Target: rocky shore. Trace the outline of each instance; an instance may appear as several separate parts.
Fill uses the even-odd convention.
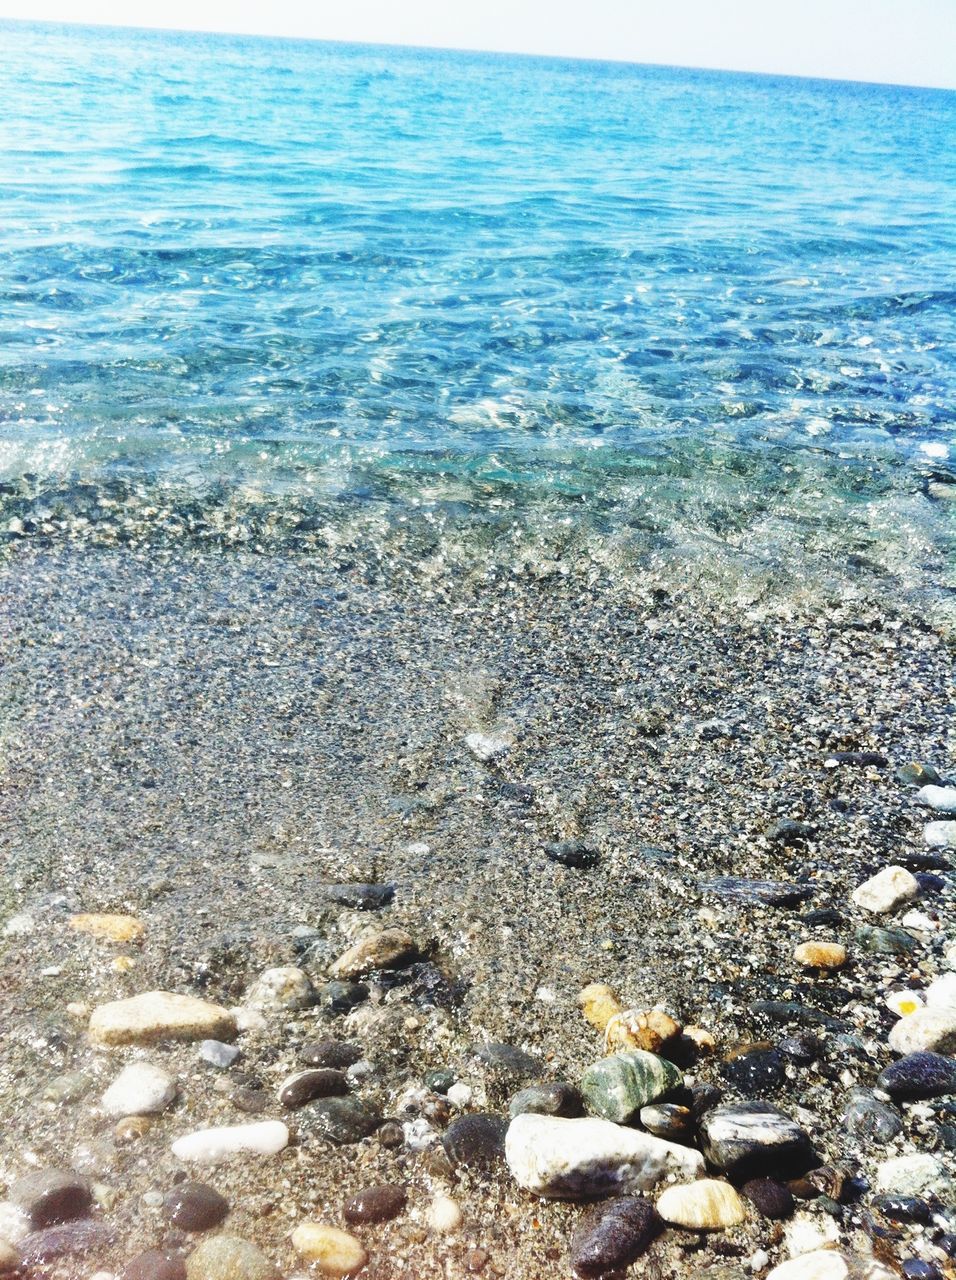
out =
[[[623,589],[595,572],[464,579],[339,557],[54,549],[26,550],[0,568],[2,959],[0,1271],[55,1280],[275,1280],[299,1276],[588,1278],[632,1275],[710,1280],[945,1280],[956,1275],[956,940],[952,918],[956,824],[951,637],[915,611],[872,597],[800,608],[715,598],[649,572]]]

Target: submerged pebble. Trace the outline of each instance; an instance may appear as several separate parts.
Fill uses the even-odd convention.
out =
[[[571,1241],[569,1259],[574,1276],[581,1280],[595,1280],[628,1267],[644,1253],[663,1228],[663,1223],[653,1204],[642,1197],[622,1196],[597,1206],[584,1215],[576,1225]]]

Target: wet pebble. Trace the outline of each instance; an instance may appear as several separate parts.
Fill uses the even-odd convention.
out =
[[[732,1057],[721,1065],[721,1074],[725,1080],[746,1097],[759,1097],[764,1094],[775,1092],[785,1085],[786,1079],[784,1058],[778,1050],[757,1048]]]
[[[501,1116],[484,1113],[472,1113],[453,1120],[443,1136],[442,1143],[445,1152],[453,1166],[462,1166],[484,1172],[492,1171],[503,1159],[508,1122]]]
[[[285,1079],[277,1091],[278,1101],[287,1109],[297,1109],[316,1099],[345,1095],[348,1091],[348,1083],[344,1074],[339,1070],[328,1068],[303,1070]]]
[[[877,1099],[868,1090],[856,1089],[851,1092],[849,1104],[844,1114],[844,1123],[849,1134],[854,1137],[879,1144],[886,1144],[899,1134],[903,1128],[901,1116],[891,1107]]]
[[[376,970],[400,968],[415,959],[418,950],[413,939],[406,931],[399,929],[388,929],[373,934],[361,940],[348,949],[331,967],[331,976],[336,979],[353,980]]]
[[[596,1114],[615,1123],[628,1124],[638,1113],[642,1107],[663,1097],[683,1085],[683,1074],[673,1063],[652,1053],[637,1050],[626,1053],[614,1054],[592,1065],[582,1075],[580,1089],[587,1105]]]
[[[354,1274],[365,1265],[368,1256],[361,1242],[351,1234],[333,1226],[314,1222],[301,1222],[292,1233],[292,1246],[299,1255],[317,1267],[320,1272],[326,1275],[342,1277]]]
[[[324,886],[323,893],[327,900],[350,910],[367,911],[381,910],[393,901],[395,894],[395,885],[390,883],[357,883],[333,884]]]
[[[102,1106],[107,1115],[115,1117],[156,1114],[162,1112],[175,1100],[178,1090],[177,1082],[162,1068],[146,1062],[134,1062],[125,1067],[103,1095]]]
[[[343,1213],[346,1222],[352,1225],[383,1222],[394,1218],[404,1210],[407,1202],[407,1193],[404,1187],[392,1184],[371,1187],[361,1191],[345,1203]]]
[[[813,1151],[809,1138],[799,1125],[782,1111],[767,1102],[755,1101],[724,1104],[707,1113],[701,1120],[701,1134],[705,1156],[714,1167],[724,1171],[760,1173],[801,1172],[813,1164]]]
[[[369,999],[370,990],[366,983],[346,981],[331,981],[318,988],[317,994],[320,1002],[333,1013],[346,1014]]]
[[[580,1280],[593,1280],[625,1269],[644,1253],[662,1229],[663,1223],[653,1204],[644,1198],[623,1196],[595,1207],[580,1219],[572,1236],[569,1259],[573,1274]]]
[[[956,1060],[938,1053],[930,1052],[917,1052],[906,1055],[880,1072],[877,1082],[878,1086],[892,1098],[900,1100],[926,1099],[956,1092]]]
[[[357,1142],[373,1133],[382,1120],[375,1108],[359,1099],[351,1096],[321,1098],[308,1105],[308,1123],[326,1138],[338,1144],[343,1145]]]
[[[177,1252],[158,1249],[150,1249],[136,1256],[127,1263],[121,1274],[121,1280],[186,1280],[186,1266],[183,1256]]]
[[[782,881],[752,879],[730,876],[723,876],[701,883],[701,889],[717,896],[770,906],[789,907],[796,906],[813,895],[813,886]]]
[[[239,1126],[221,1126],[193,1132],[174,1141],[171,1149],[176,1158],[185,1162],[216,1163],[233,1155],[243,1153],[262,1156],[271,1156],[285,1148],[289,1140],[289,1131],[286,1125],[278,1121],[263,1121]]]
[[[310,1067],[335,1069],[344,1071],[362,1059],[362,1048],[357,1044],[331,1039],[307,1042],[299,1051],[300,1060]]]
[[[163,1204],[166,1218],[173,1226],[188,1232],[202,1232],[220,1224],[229,1213],[229,1203],[220,1193],[206,1183],[186,1182],[178,1185],[165,1197]]]
[[[208,1064],[219,1069],[227,1069],[235,1063],[240,1055],[240,1050],[235,1046],[216,1040],[208,1039],[202,1041],[199,1046],[199,1057]]]
[[[693,1137],[694,1129],[694,1116],[689,1108],[673,1103],[659,1103],[643,1107],[638,1115],[642,1127],[652,1134],[668,1141],[681,1142],[689,1141]]]
[[[512,1118],[520,1114],[533,1113],[571,1118],[583,1114],[583,1100],[579,1090],[572,1085],[562,1082],[532,1085],[518,1092],[511,1100],[509,1106],[509,1113]]]
[[[598,853],[579,839],[572,839],[545,843],[543,847],[547,857],[551,860],[573,869],[591,869],[598,865],[599,859]]]
[[[94,1044],[110,1047],[123,1045],[161,1042],[169,1040],[198,1040],[206,1038],[232,1039],[236,1031],[236,1019],[231,1011],[195,997],[162,991],[153,991],[97,1006],[89,1018],[89,1037]]]
[[[928,1224],[932,1217],[932,1210],[926,1201],[917,1197],[889,1194],[882,1194],[874,1197],[871,1202],[871,1208],[892,1222]]]
[[[94,1251],[103,1251],[112,1243],[114,1234],[111,1228],[102,1222],[87,1218],[79,1218],[63,1224],[46,1227],[23,1238],[19,1243],[19,1251],[22,1264],[27,1267],[41,1265],[63,1257],[79,1256]]]
[[[216,1235],[205,1239],[191,1252],[187,1260],[186,1269],[187,1280],[279,1280],[279,1270],[255,1244],[240,1238],[226,1235]]]
[[[289,966],[267,969],[259,975],[247,993],[245,1003],[250,1008],[265,1012],[293,1011],[308,1008],[316,1001],[310,977],[301,968]]]
[[[494,1042],[477,1047],[475,1051],[479,1060],[501,1074],[516,1080],[520,1080],[541,1072],[543,1064],[540,1059],[516,1046],[506,1043]]]
[[[78,1218],[88,1210],[92,1202],[91,1184],[88,1179],[69,1171],[54,1169],[37,1169],[31,1171],[13,1183],[8,1192],[8,1198],[29,1220],[36,1229]]]
[[[743,1194],[757,1209],[765,1217],[772,1220],[781,1220],[789,1218],[793,1213],[795,1205],[793,1194],[787,1186],[771,1178],[764,1177],[752,1179],[744,1183],[741,1189]]]

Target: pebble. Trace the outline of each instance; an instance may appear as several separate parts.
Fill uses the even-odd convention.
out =
[[[310,978],[301,968],[285,966],[265,970],[257,978],[247,993],[245,1003],[250,1008],[264,1012],[294,1011],[307,1008],[314,1004],[316,997]]]
[[[503,1074],[518,1080],[540,1073],[543,1065],[540,1059],[516,1046],[500,1042],[493,1042],[478,1047],[475,1052],[479,1060]]]
[[[305,1043],[299,1052],[300,1059],[310,1067],[346,1070],[362,1059],[362,1049],[358,1044],[330,1039]]]
[[[887,1144],[902,1131],[902,1119],[895,1110],[879,1100],[866,1090],[856,1089],[851,1092],[850,1101],[843,1118],[848,1132],[851,1136],[883,1145]]]
[[[646,1106],[641,1109],[639,1115],[640,1125],[655,1136],[671,1141],[682,1142],[690,1140],[693,1136],[695,1125],[693,1113],[688,1107],[672,1103],[660,1103]]]
[[[896,1280],[894,1273],[873,1259],[857,1258],[828,1248],[815,1250],[792,1259],[776,1267],[767,1275],[766,1280]]]
[[[746,1097],[759,1097],[765,1093],[777,1091],[786,1084],[785,1062],[783,1056],[778,1050],[770,1048],[753,1048],[729,1058],[721,1066],[721,1073],[725,1080]]]
[[[943,1054],[956,1053],[956,1006],[937,1008],[925,1008],[899,1020],[890,1031],[888,1038],[889,1046],[900,1054],[906,1055],[922,1051]]]
[[[72,1172],[55,1169],[34,1169],[14,1182],[8,1192],[9,1201],[24,1214],[34,1228],[41,1228],[75,1219],[86,1213],[92,1203],[92,1192],[89,1180]]]
[[[199,1232],[208,1230],[222,1222],[229,1212],[229,1203],[221,1194],[207,1184],[195,1182],[187,1182],[177,1185],[165,1198],[163,1204],[165,1216],[172,1225],[187,1232]]]
[[[843,764],[870,767],[885,767],[888,763],[887,758],[880,753],[869,751],[850,750],[833,752],[828,755],[824,761],[824,768],[833,768]]]
[[[348,909],[362,911],[375,911],[383,909],[393,901],[395,896],[395,885],[391,883],[356,883],[326,885],[323,890],[324,896],[333,903]]]
[[[527,1114],[514,1118],[508,1130],[505,1147],[507,1164],[518,1184],[542,1197],[568,1199],[632,1193],[651,1189],[666,1173],[689,1179],[703,1175],[705,1162],[697,1150],[672,1144],[645,1133],[596,1118],[568,1119]]]
[[[917,940],[904,929],[898,927],[888,928],[873,926],[862,926],[856,930],[855,936],[862,949],[875,954],[902,955],[914,952],[918,946]]]
[[[669,1187],[657,1199],[657,1211],[664,1221],[694,1230],[720,1230],[738,1225],[745,1220],[745,1208],[737,1192],[729,1183],[713,1179],[702,1179],[691,1183]]]
[[[486,1113],[473,1113],[454,1119],[443,1134],[442,1143],[445,1153],[453,1166],[463,1166],[483,1172],[490,1172],[500,1161],[505,1151],[505,1136],[508,1129],[508,1122],[500,1116]]]
[[[839,943],[820,941],[809,941],[799,944],[794,951],[794,960],[802,966],[830,970],[835,970],[844,967],[848,959],[846,947]]]
[[[429,1206],[427,1213],[427,1222],[430,1229],[439,1234],[450,1234],[458,1229],[462,1222],[462,1212],[457,1202],[448,1196],[439,1193],[434,1198]]]
[[[951,814],[956,813],[956,787],[929,784],[921,787],[916,796],[918,802],[939,812]]]
[[[612,1017],[605,1029],[605,1052],[639,1050],[658,1053],[667,1045],[673,1043],[682,1033],[682,1025],[663,1010],[654,1009],[646,1011],[625,1010]]]
[[[612,988],[606,984],[592,983],[582,989],[577,998],[578,1004],[587,1021],[600,1032],[604,1032],[610,1020],[623,1012],[623,1007]]]
[[[942,780],[940,775],[936,769],[928,763],[914,761],[905,763],[896,772],[896,779],[904,785],[921,787],[930,784],[938,785]]]
[[[888,866],[858,886],[851,894],[852,901],[861,908],[875,914],[888,914],[918,895],[919,888],[918,883],[912,873],[899,866]]]
[[[177,1083],[168,1073],[159,1067],[146,1062],[134,1062],[124,1068],[102,1097],[102,1106],[110,1117],[120,1117],[157,1114],[165,1110],[176,1098],[178,1091]]]
[[[178,1139],[172,1145],[172,1154],[184,1162],[215,1163],[239,1153],[247,1153],[265,1156],[276,1154],[288,1145],[289,1131],[286,1125],[280,1121],[270,1120],[245,1125],[213,1127],[193,1132]]]
[[[381,1117],[377,1110],[361,1100],[352,1096],[319,1098],[309,1105],[308,1117],[310,1121],[323,1136],[340,1145],[358,1142],[375,1131],[381,1122]]]
[[[939,820],[928,823],[924,828],[924,842],[928,847],[943,848],[956,847],[956,821]]]
[[[84,933],[96,939],[122,944],[141,940],[145,931],[142,922],[132,915],[88,913],[74,915],[69,918],[69,927],[74,931]]]
[[[184,1257],[177,1252],[155,1249],[150,1249],[138,1255],[128,1262],[121,1275],[121,1280],[186,1280],[187,1273]]]
[[[314,1222],[302,1222],[294,1230],[291,1237],[293,1247],[299,1255],[316,1266],[323,1274],[342,1277],[352,1275],[361,1269],[369,1258],[361,1242],[354,1236],[336,1227]]]
[[[901,1223],[914,1223],[929,1224],[933,1215],[928,1203],[916,1197],[885,1194],[874,1197],[871,1202],[871,1208],[878,1212],[890,1221]]]
[[[796,906],[813,895],[813,886],[782,881],[752,879],[730,876],[723,876],[701,883],[701,889],[719,896],[764,905],[786,907]]]
[[[518,1115],[529,1113],[571,1118],[583,1115],[583,1099],[578,1089],[568,1083],[556,1082],[530,1086],[518,1092],[511,1100],[509,1106],[509,1113],[512,1118]]]
[[[100,1005],[93,1010],[89,1024],[90,1038],[95,1045],[110,1046],[151,1043],[168,1040],[191,1040],[207,1038],[228,1039],[236,1034],[235,1016],[228,1010],[191,996],[159,991],[153,991]]]
[[[793,1214],[795,1204],[793,1195],[789,1188],[774,1179],[764,1177],[752,1179],[744,1183],[741,1189],[744,1196],[751,1201],[763,1216],[772,1220],[785,1220]]]
[[[543,845],[544,852],[549,859],[572,869],[591,869],[599,863],[599,854],[578,838],[553,842],[548,842]]]
[[[446,1068],[439,1068],[426,1073],[424,1077],[424,1084],[427,1089],[437,1094],[446,1095],[449,1089],[455,1084],[457,1077],[453,1070]]]
[[[942,1167],[933,1156],[925,1153],[916,1153],[891,1158],[880,1163],[876,1170],[876,1185],[879,1190],[905,1196],[917,1196],[942,1191],[948,1187],[948,1180]]]
[[[939,1008],[956,1006],[956,973],[949,972],[935,979],[925,991],[925,1001],[928,1008]]]
[[[88,1218],[80,1218],[64,1224],[50,1226],[26,1236],[19,1244],[21,1262],[24,1267],[38,1266],[66,1256],[82,1255],[95,1250],[101,1255],[114,1240],[113,1230],[104,1223]]]
[[[877,1080],[878,1087],[894,1099],[903,1100],[927,1099],[956,1092],[956,1060],[938,1053],[928,1052],[914,1052],[893,1063],[882,1071]]]
[[[465,736],[465,744],[474,756],[481,762],[487,762],[506,754],[514,744],[514,740],[511,734],[506,732],[495,732],[489,733],[473,732]]]
[[[683,1074],[673,1063],[655,1054],[638,1050],[611,1055],[587,1068],[581,1078],[581,1092],[589,1108],[604,1119],[626,1124],[636,1116],[642,1107],[663,1097],[683,1084]]]
[[[574,1276],[581,1280],[597,1280],[606,1275],[623,1271],[644,1253],[662,1229],[663,1223],[652,1203],[640,1197],[623,1196],[594,1207],[579,1220],[571,1240],[569,1259]]]
[[[204,1039],[199,1046],[199,1056],[205,1063],[220,1069],[226,1069],[234,1064],[240,1056],[240,1050],[235,1046],[213,1039]]]
[[[303,1070],[285,1079],[277,1091],[277,1097],[280,1104],[289,1109],[296,1109],[315,1099],[343,1095],[348,1092],[348,1083],[344,1074],[339,1070],[327,1068]]]
[[[4,1240],[0,1239],[0,1275],[7,1274],[19,1270],[21,1260],[19,1252],[14,1245]]]
[[[810,839],[814,836],[816,828],[811,824],[790,818],[781,818],[771,825],[765,833],[767,839],[776,843],[787,845]]]
[[[241,1238],[225,1235],[216,1235],[203,1240],[189,1255],[186,1265],[187,1280],[280,1280],[279,1270],[258,1247]]]
[[[352,979],[380,969],[400,968],[415,958],[417,951],[413,938],[405,931],[400,929],[388,929],[374,934],[358,942],[347,950],[333,965],[330,972],[334,979]]]
[[[706,1113],[701,1120],[701,1133],[704,1153],[709,1163],[723,1171],[744,1172],[781,1172],[811,1167],[813,1154],[810,1139],[800,1126],[782,1111],[763,1100],[723,1104]]]
[[[326,1005],[334,1013],[345,1014],[368,999],[370,992],[369,987],[365,983],[333,981],[323,985],[318,991],[320,1002]]]
[[[352,1225],[383,1222],[393,1219],[405,1209],[407,1202],[407,1193],[404,1187],[392,1184],[369,1187],[357,1194],[345,1203],[343,1213],[346,1222]]]
[[[60,1104],[70,1104],[79,1101],[88,1094],[93,1085],[93,1078],[82,1071],[72,1071],[52,1078],[42,1087],[41,1096],[42,1100]]]

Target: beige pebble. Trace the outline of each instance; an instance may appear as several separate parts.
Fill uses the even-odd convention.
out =
[[[84,933],[99,940],[117,943],[126,943],[141,940],[145,931],[142,922],[132,915],[116,914],[89,913],[70,916],[69,927],[75,931]]]
[[[688,1041],[693,1045],[699,1055],[710,1055],[716,1050],[716,1040],[712,1033],[705,1028],[696,1026],[689,1026],[684,1028],[682,1040]]]
[[[149,1131],[153,1123],[150,1117],[143,1115],[134,1115],[121,1118],[114,1127],[114,1137],[117,1142],[126,1144],[138,1141]]]
[[[153,991],[95,1007],[90,1018],[89,1033],[92,1043],[107,1046],[149,1043],[165,1040],[230,1039],[236,1034],[235,1017],[227,1010],[195,997],[160,991]]]
[[[745,1220],[745,1212],[743,1203],[735,1189],[728,1183],[714,1179],[703,1179],[687,1184],[671,1186],[662,1193],[657,1202],[657,1211],[665,1221],[692,1229],[703,1230],[719,1230],[738,1225]]]
[[[406,931],[399,929],[388,929],[371,935],[353,945],[333,964],[330,971],[333,978],[349,979],[359,977],[374,970],[398,967],[416,953],[415,942]]]
[[[294,1249],[303,1258],[317,1265],[320,1271],[327,1275],[340,1277],[349,1276],[360,1270],[367,1263],[368,1256],[362,1244],[356,1237],[345,1231],[329,1225],[306,1221],[296,1227],[291,1238]]]
[[[428,1208],[427,1220],[429,1227],[435,1232],[441,1234],[450,1234],[459,1228],[462,1222],[462,1212],[457,1202],[449,1196],[442,1194],[437,1194]]]
[[[847,963],[847,950],[841,943],[809,941],[800,944],[795,948],[794,958],[797,963],[804,966],[825,969],[840,969]]]
[[[626,1010],[612,1016],[605,1029],[605,1051],[609,1053],[638,1049],[658,1054],[663,1047],[680,1035],[682,1029],[679,1023],[662,1010],[653,1009],[648,1011]]]
[[[604,1032],[611,1020],[623,1013],[623,1006],[610,986],[600,983],[591,983],[578,994],[578,1004],[589,1023],[599,1031]]]

